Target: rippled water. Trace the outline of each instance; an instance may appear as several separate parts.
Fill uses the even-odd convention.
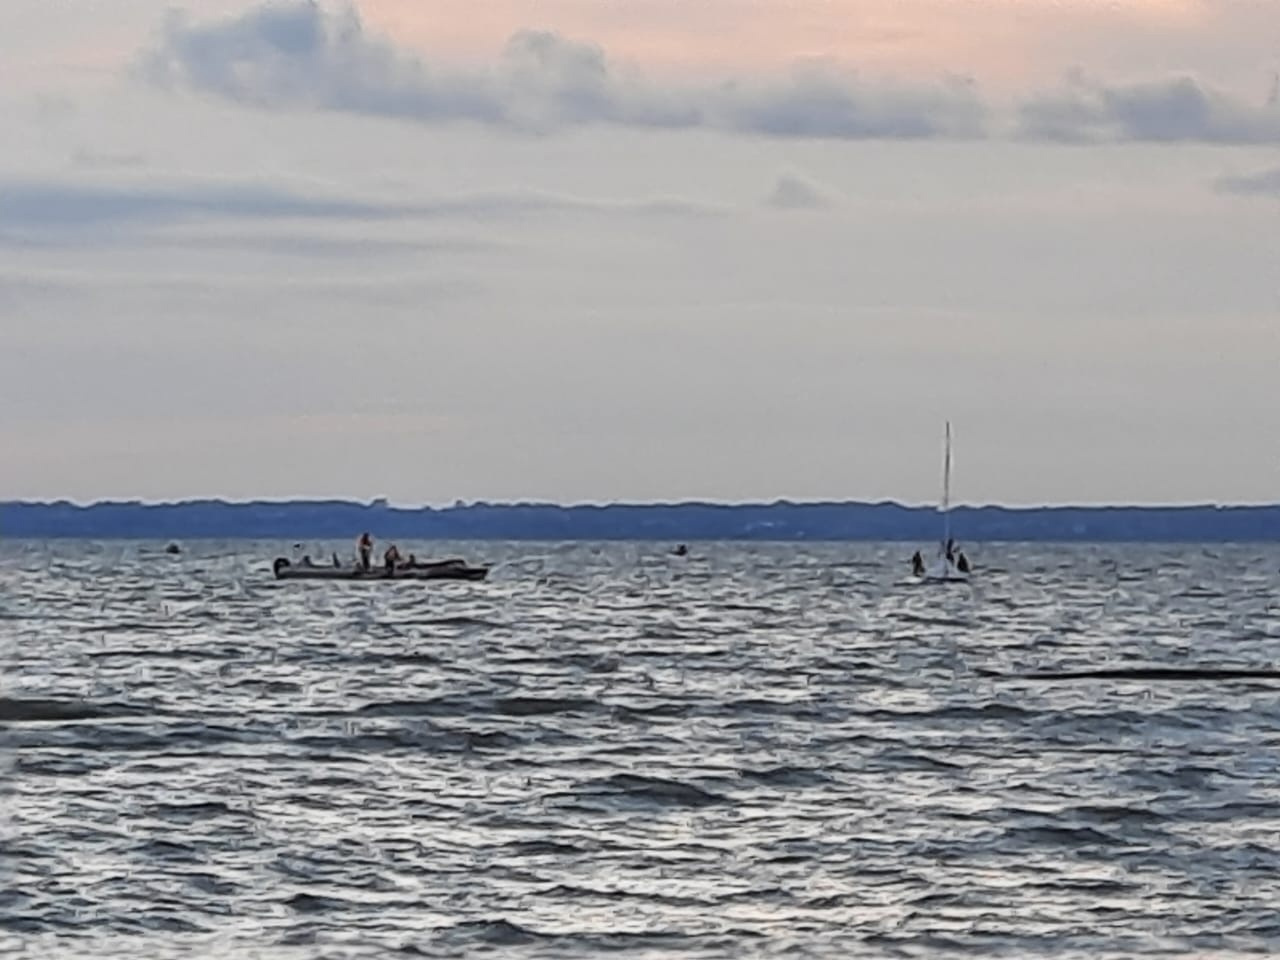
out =
[[[0,952],[57,957],[338,957],[423,956],[585,957],[914,956],[1105,957],[1280,952],[1280,681],[1123,674],[1141,666],[1269,668],[1280,663],[1280,548],[979,546],[970,550],[980,575],[972,586],[920,587],[904,581],[910,545],[696,545],[687,560],[664,556],[660,545],[448,544],[433,552],[501,563],[488,583],[372,584],[274,583],[268,566],[281,544],[190,544],[179,558],[140,544],[8,544],[0,549],[0,717],[8,762],[0,854]],[[1039,680],[1025,674],[1105,667],[1120,677]]]

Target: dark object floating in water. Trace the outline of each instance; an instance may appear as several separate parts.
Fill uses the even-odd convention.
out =
[[[993,671],[978,671],[984,676],[1006,679],[1061,680],[1094,679],[1147,680],[1193,681],[1212,680],[1280,680],[1280,669],[1251,668],[1177,668],[1135,667],[1131,668],[1114,668],[1074,671],[1055,671],[1020,674],[1004,674]]]
[[[165,553],[172,555],[177,555],[181,554],[181,549],[178,544],[170,542],[165,548]]]
[[[672,555],[682,557],[688,555],[688,547],[684,544],[680,544],[672,550]]]
[[[282,556],[273,562],[273,571],[276,579],[359,581],[372,581],[395,580],[399,581],[452,580],[480,581],[486,578],[490,568],[486,566],[471,566],[459,559],[430,562],[417,562],[412,565],[398,566],[390,576],[384,566],[373,566],[367,572],[357,567],[319,566],[305,561],[295,565]]]

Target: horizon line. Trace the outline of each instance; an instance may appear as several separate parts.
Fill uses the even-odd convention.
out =
[[[342,505],[403,511],[429,510],[439,512],[480,507],[547,507],[563,509],[624,507],[665,508],[696,506],[739,508],[793,506],[857,506],[939,510],[939,504],[930,501],[912,502],[889,499],[790,498],[723,500],[704,498],[634,500],[590,500],[560,501],[545,499],[466,500],[457,498],[449,502],[394,502],[385,496],[363,499],[352,497],[227,498],[214,496],[195,496],[178,499],[109,498],[86,501],[67,497],[52,499],[0,499],[0,507],[39,507],[70,506],[81,510],[112,506],[177,507],[211,504],[238,506]],[[1185,500],[1140,502],[1099,501],[1002,503],[998,502],[952,502],[950,510],[1074,510],[1255,509],[1280,508],[1280,501],[1239,501]]]

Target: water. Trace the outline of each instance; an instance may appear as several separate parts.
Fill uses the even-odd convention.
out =
[[[1013,679],[991,675],[1139,666],[1269,668],[1280,663],[1280,548],[973,546],[974,585],[920,588],[902,580],[912,545],[694,545],[690,559],[665,557],[662,545],[442,544],[434,553],[501,562],[490,582],[416,585],[273,583],[268,569],[281,544],[191,543],[179,558],[142,544],[8,544],[0,549],[0,716],[8,761],[0,851],[0,953],[47,957],[835,957],[1027,957],[1216,956],[1280,950],[1280,683],[1270,679]]]

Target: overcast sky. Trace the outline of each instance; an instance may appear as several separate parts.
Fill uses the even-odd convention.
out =
[[[956,500],[1010,503],[1280,501],[1280,18],[1264,0],[370,0],[352,3],[131,0],[2,0],[0,17],[0,499],[348,496],[396,501],[847,498],[930,502],[938,497],[943,420],[954,421]]]

